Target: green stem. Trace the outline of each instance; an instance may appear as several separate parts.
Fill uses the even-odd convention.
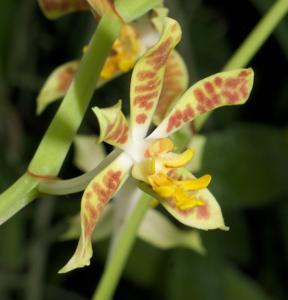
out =
[[[22,177],[21,177],[7,190],[0,195],[0,225],[2,224],[17,212],[37,197],[38,193],[37,189],[38,181],[32,177],[25,173]]]
[[[253,30],[244,41],[224,67],[223,70],[225,71],[233,69],[245,67],[255,55],[271,34],[275,28],[282,19],[286,14],[288,10],[288,0],[278,0],[270,9],[267,14],[263,17]],[[204,125],[212,112],[204,114],[195,121],[195,126],[198,132]]]
[[[62,102],[55,116],[41,142],[29,166],[29,170],[31,173],[43,176],[56,176],[60,169],[69,149],[73,139],[81,123],[93,93],[95,88],[95,83],[98,81],[101,70],[107,57],[111,50],[112,45],[119,33],[121,28],[121,24],[119,20],[104,15],[101,19],[95,33],[92,38],[88,48],[82,60],[75,79]]]
[[[107,16],[103,16],[100,21],[89,45],[88,49],[84,55],[75,79],[66,95],[39,146],[29,166],[29,172],[25,174],[4,192],[0,196],[0,225],[33,200],[39,195],[38,188],[39,183],[46,179],[50,179],[58,174],[64,160],[74,137],[80,125],[95,88],[95,84],[98,80],[101,70],[105,61],[111,50],[112,45],[119,33],[121,28],[121,22]]]
[[[111,257],[106,267],[96,290],[93,296],[92,300],[111,300],[116,288],[132,247],[138,231],[138,229],[145,214],[149,207],[151,196],[144,194],[139,200],[129,218],[124,226],[120,235],[116,243],[115,248],[117,253]]]
[[[63,180],[48,181],[40,183],[37,190],[41,193],[52,195],[65,195],[78,192],[83,191],[91,180],[107,166],[119,155],[121,151],[115,149],[103,160],[92,170],[77,177],[69,179]]]
[[[253,58],[260,48],[268,38],[278,24],[286,14],[288,10],[288,0],[279,0],[275,2],[275,3],[264,17],[260,21],[238,49],[224,67],[224,70],[230,70],[235,68],[239,68],[247,65],[252,58]]]

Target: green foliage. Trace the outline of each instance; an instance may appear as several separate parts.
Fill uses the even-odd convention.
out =
[[[265,125],[256,125],[251,123],[231,127],[209,135],[204,153],[203,164],[203,169],[214,177],[213,181],[211,185],[211,189],[217,196],[224,208],[242,208],[262,206],[269,203],[276,201],[282,196],[288,194],[288,187],[286,177],[288,162],[288,143],[286,130],[281,129]]]

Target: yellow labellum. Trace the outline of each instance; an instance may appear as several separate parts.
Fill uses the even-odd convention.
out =
[[[182,153],[183,154],[170,153],[170,155],[167,155],[167,160],[166,158],[163,162],[163,165],[168,168],[177,168],[185,166],[192,158],[194,154],[193,150],[191,149],[187,149],[187,150]]]
[[[191,194],[191,192],[201,189],[206,188],[211,180],[211,176],[206,175],[198,179],[184,180],[184,181],[172,179],[163,173],[159,173],[148,176],[149,182],[152,187],[152,189],[162,197],[165,198],[173,198],[177,207],[181,210],[185,210],[190,209],[194,207],[204,205],[204,202]]]

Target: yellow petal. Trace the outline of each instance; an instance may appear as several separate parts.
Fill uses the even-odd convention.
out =
[[[193,150],[192,149],[188,149],[181,154],[170,153],[172,154],[170,156],[169,154],[169,159],[165,160],[163,163],[165,167],[170,168],[177,168],[185,166],[192,158],[194,154]]]
[[[180,181],[178,182],[179,186],[180,186],[185,190],[196,190],[206,188],[209,184],[211,180],[211,176],[209,175],[205,175],[197,179],[195,179]]]
[[[165,198],[173,196],[174,190],[174,188],[169,186],[165,186],[161,187],[161,186],[159,187],[154,187],[153,190],[162,197]]]

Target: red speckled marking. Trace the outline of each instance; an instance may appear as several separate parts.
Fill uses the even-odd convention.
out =
[[[91,202],[92,201],[87,200],[85,203],[85,207],[86,211],[92,219],[97,219],[98,215],[98,211],[97,207],[94,206]],[[87,192],[90,193],[91,193],[92,196],[92,192]]]
[[[218,94],[215,93],[215,90],[213,86],[209,81],[206,86],[204,82],[204,87],[207,92],[209,89],[209,96],[205,95],[204,91],[200,88],[198,88],[194,91],[194,95],[196,99],[198,102],[198,104],[196,108],[199,111],[197,112],[203,113],[208,111],[214,107],[214,106],[220,102],[220,98]]]
[[[138,124],[142,124],[145,123],[146,119],[147,119],[147,115],[143,113],[136,116],[136,121]]]
[[[172,37],[168,37],[165,41],[161,42],[163,43],[147,57],[147,63],[151,65],[152,65],[154,70],[157,71],[166,63],[167,57],[169,54],[170,47],[173,41]]]
[[[174,128],[179,128],[182,124],[187,122],[191,120],[194,116],[195,114],[192,108],[189,104],[187,104],[184,110],[177,110],[170,116],[166,130],[167,133],[171,132]]]
[[[118,187],[120,183],[120,177],[122,173],[121,171],[117,171],[109,170],[105,176],[104,174],[103,180],[103,184],[97,183],[99,182],[94,182],[92,185],[92,190],[94,194],[95,194],[102,204],[102,205],[106,205],[106,204],[112,196],[115,191]]]
[[[201,206],[195,208],[196,212],[196,217],[199,219],[203,219],[207,220],[209,218],[210,214],[208,205],[205,201],[205,205]]]
[[[240,72],[239,77],[247,77],[248,76],[250,72],[246,71],[248,70],[244,70]]]
[[[157,108],[155,114],[159,120],[163,119],[167,111],[170,106],[171,102],[177,98],[183,90],[183,86],[181,81],[183,74],[182,70],[179,67],[177,63],[175,63],[175,59],[172,52],[169,56],[167,62],[164,77],[162,89],[159,100]]]
[[[216,93],[215,92],[215,90],[213,84],[210,82],[205,82],[204,85],[204,87],[207,92],[207,93],[212,94]]]
[[[227,102],[232,104],[238,102],[239,100],[239,94],[235,91],[227,90],[223,90],[225,91],[221,91],[223,92],[221,93],[223,97],[227,100]]]
[[[158,91],[157,90],[143,95],[137,95],[134,99],[134,105],[139,106],[141,108],[145,108],[146,110],[150,110],[153,106],[153,102],[152,100],[158,95]]]
[[[95,227],[96,223],[85,215],[81,218],[83,218],[84,227],[85,235],[86,237],[90,237]]]
[[[248,85],[246,81],[244,81],[240,87],[239,91],[240,91],[241,96],[245,98],[248,97]]]
[[[238,78],[227,78],[225,82],[225,87],[233,89],[236,89],[240,83],[242,81]]]
[[[152,90],[155,90],[160,85],[161,81],[159,78],[159,80],[155,79],[151,80],[150,80],[145,84],[141,85],[137,85],[135,88],[135,92],[140,93],[144,92],[148,92]]]
[[[57,90],[62,93],[65,93],[68,89],[70,85],[73,80],[76,70],[76,66],[72,67],[73,66],[69,66],[62,70],[58,75],[58,85]]]
[[[137,78],[142,81],[142,80],[151,79],[155,77],[156,73],[153,71],[141,71],[137,73]]]
[[[223,83],[223,82],[222,78],[217,76],[217,77],[214,78],[214,82],[217,87],[221,87]]]
[[[197,88],[196,90],[195,88],[194,95],[195,97],[199,103],[203,103],[205,102],[207,97],[206,97],[204,92],[199,88]]]
[[[129,131],[128,126],[124,126],[124,129],[121,135],[117,140],[118,143],[121,144],[125,144],[128,138],[128,133]]]
[[[107,134],[105,138],[106,141],[116,142],[120,144],[124,144],[127,140],[128,138],[128,134],[129,130],[127,124],[123,121],[125,120],[121,120],[118,125],[117,127],[112,130],[113,124],[111,124],[112,126],[109,125],[107,128]]]

